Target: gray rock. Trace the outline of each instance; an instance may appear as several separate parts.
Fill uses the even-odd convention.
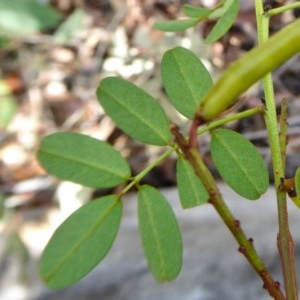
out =
[[[136,198],[133,194],[124,200],[124,216],[117,239],[111,251],[101,264],[93,270],[93,272],[76,285],[59,291],[42,290],[35,300],[53,300],[57,299],[72,300],[76,299],[127,300],[135,299],[142,300],[158,299],[163,300],[217,300],[221,299],[240,300],[258,300],[271,299],[262,287],[262,283],[243,257],[237,250],[238,246],[211,206],[207,205],[189,210],[181,210],[176,189],[163,190],[165,195],[170,201],[178,218],[182,232],[184,244],[184,257],[182,270],[179,276],[174,282],[163,284],[156,283],[148,270],[146,261],[143,255],[138,234],[136,215]],[[247,233],[254,239],[254,244],[277,281],[282,281],[280,273],[280,263],[276,246],[277,224],[275,191],[271,189],[259,201],[248,201],[241,198],[228,188],[222,185],[222,192],[227,202]],[[291,226],[295,237],[295,249],[299,252],[299,238],[297,234],[300,223],[300,214],[297,208],[291,204],[290,211]]]

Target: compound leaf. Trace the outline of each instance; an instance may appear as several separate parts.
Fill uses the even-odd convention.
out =
[[[233,24],[239,11],[239,0],[228,0],[224,2],[226,2],[230,4],[228,5],[223,6],[225,7],[220,8],[222,14],[217,22],[205,40],[206,43],[212,43],[214,42],[224,35],[230,28]],[[209,17],[212,18],[213,16],[215,17],[219,15],[214,16],[213,12]]]
[[[211,142],[211,150],[212,158],[220,174],[225,182],[240,195],[248,199],[253,200],[257,199],[267,190],[269,183],[267,167],[263,159],[255,147],[246,139],[241,135],[236,132],[225,129],[218,129],[213,131]]]
[[[187,29],[195,26],[200,21],[197,19],[184,19],[182,20],[177,20],[163,21],[159,21],[155,22],[154,27],[155,28],[162,31],[171,32],[178,32],[183,31]]]
[[[130,168],[126,160],[122,157],[120,153],[111,146],[104,142],[78,133],[64,132],[50,134],[42,140],[38,154],[38,158],[42,166],[50,173],[61,179],[75,182],[89,187],[102,188],[112,187],[127,181],[130,174]]]
[[[192,167],[188,161],[182,157],[178,157],[176,169],[177,171],[177,183],[181,204],[183,208],[189,208],[197,206],[206,203],[209,198],[209,196],[205,188],[200,180],[196,175]]]
[[[171,101],[178,111],[189,119],[193,118],[196,108],[204,96],[212,86],[213,82],[209,73],[198,57],[190,51],[182,47],[176,47],[164,53],[161,66],[161,73],[164,86],[167,94]]]
[[[138,212],[139,228],[144,252],[148,262],[149,267],[158,282],[163,282],[175,279],[181,270],[182,260],[182,243],[181,236],[178,224],[172,209],[167,201],[162,194],[152,187],[144,184],[140,189],[138,195]]]
[[[157,101],[151,96],[133,84],[127,81],[117,77],[109,77],[102,80],[97,90],[97,95],[100,103],[106,112],[121,129],[133,138],[142,142],[155,145],[165,145],[169,143],[172,138],[169,128],[169,122],[165,113]]]
[[[92,270],[106,255],[110,249],[116,237],[119,227],[122,210],[122,202],[114,195],[109,195],[90,202],[76,211],[62,223],[60,227],[56,230],[45,249],[42,255],[39,267],[41,276],[48,286],[56,289],[68,286],[78,281]]]

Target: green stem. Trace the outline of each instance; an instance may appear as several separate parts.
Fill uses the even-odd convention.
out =
[[[234,121],[248,117],[261,113],[264,113],[264,108],[262,107],[254,107],[256,108],[249,109],[245,111],[240,112],[230,116],[224,117],[222,119],[216,120],[210,123],[207,123],[197,131],[197,134],[200,135],[215,128],[230,122]]]
[[[282,159],[283,168],[285,171],[286,156],[287,136],[287,131],[288,127],[287,120],[287,100],[284,98],[282,101],[281,106],[280,119],[279,123],[280,133],[279,140],[280,138],[281,159]]]
[[[278,215],[279,226],[278,241],[278,247],[281,259],[286,296],[286,300],[293,300],[298,299],[298,296],[296,280],[296,275],[294,263],[294,255],[293,242],[289,228],[287,208],[286,197],[286,193],[280,188],[282,179],[285,177],[281,151],[280,142],[278,131],[276,109],[272,79],[272,75],[269,73],[263,80],[263,85],[265,94],[266,106],[266,111],[264,115],[266,125],[268,133],[269,140],[272,158],[273,167],[276,191],[277,195]],[[258,30],[258,39],[259,43],[265,42],[269,36],[268,27],[269,29],[269,18],[264,13],[261,0],[255,0],[257,24]]]
[[[146,167],[146,168],[133,178],[131,182],[119,193],[120,197],[124,195],[134,186],[140,182],[145,175],[146,175],[155,167],[165,159],[173,152],[177,149],[179,148],[177,147],[179,146],[175,145],[173,147],[169,149],[160,156],[154,161]]]
[[[265,15],[268,17],[271,17],[284,12],[287,11],[291,10],[295,8],[299,8],[300,6],[300,2],[295,2],[297,3],[290,4],[273,9],[268,10]]]
[[[231,116],[228,116],[205,125],[204,127],[200,128],[197,134],[200,135],[212,129],[233,121],[248,117],[256,114],[263,113],[264,109],[261,107],[256,107],[236,114]],[[176,144],[169,149],[161,155],[154,161],[150,164],[143,170],[133,178],[132,179],[128,185],[119,193],[120,197],[121,197],[127,193],[130,189],[140,182],[145,175],[146,175],[155,167],[175,151],[178,150],[178,145]]]
[[[177,128],[173,128],[173,132],[176,142],[193,167],[197,175],[209,193],[210,197],[209,201],[214,207],[238,243],[239,245],[239,250],[246,258],[254,269],[264,282],[264,286],[268,291],[271,296],[278,300],[283,300],[285,299],[279,287],[279,283],[274,281],[271,275],[262,261],[253,245],[253,240],[247,238],[240,225],[240,222],[233,215],[224,201],[213,177],[203,161],[199,151],[195,148],[190,147],[190,146],[185,139],[180,133]]]

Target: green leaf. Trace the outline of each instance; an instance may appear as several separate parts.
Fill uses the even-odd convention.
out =
[[[54,40],[55,43],[64,44],[68,42],[76,30],[77,30],[81,27],[85,14],[84,10],[82,9],[76,9],[59,27],[53,36]]]
[[[204,96],[213,85],[213,82],[209,73],[198,57],[190,51],[181,47],[176,47],[164,53],[161,66],[161,73],[164,86],[167,94],[171,101],[178,111],[189,119],[193,118],[196,108]]]
[[[205,40],[205,43],[212,43],[214,42],[224,35],[230,28],[233,24],[238,14],[239,10],[239,2],[241,1],[236,0],[232,0],[230,5],[226,11],[217,22]]]
[[[186,5],[183,6],[183,13],[187,16],[193,18],[197,18],[197,19],[201,18],[205,18],[206,17],[211,13],[211,9],[209,9],[204,7],[200,7],[186,4]]]
[[[199,21],[198,19],[185,19],[181,20],[177,20],[163,21],[159,21],[155,22],[154,27],[155,28],[162,31],[171,32],[178,32],[183,31],[189,28],[193,27],[197,25]]]
[[[177,161],[177,167],[176,165],[177,175],[177,183],[181,204],[183,208],[189,208],[201,205],[208,202],[209,197],[208,193],[200,180],[196,175],[192,167],[188,161],[182,157],[179,157]]]
[[[294,182],[295,186],[293,188],[293,185],[287,189],[288,194],[291,199],[298,208],[300,208],[300,167],[298,167],[295,174]]]
[[[180,231],[176,218],[171,207],[163,195],[154,188],[144,184],[140,189],[138,195],[138,212],[139,228],[144,252],[148,262],[149,267],[158,282],[163,282],[172,280],[177,277],[181,269],[182,261],[182,243]]]
[[[251,200],[257,199],[267,190],[269,183],[267,167],[262,157],[252,143],[251,143],[241,135],[233,131],[225,129],[218,129],[213,132],[210,147],[211,145],[211,150],[212,158],[220,174],[225,182],[234,190],[239,194],[244,197]]]
[[[127,81],[117,77],[110,77],[102,80],[97,90],[97,94],[99,101],[106,113],[110,116],[120,129],[121,129],[133,138],[142,142],[155,145],[166,145],[171,141],[172,136],[169,130],[169,122],[165,113],[157,101],[151,96],[133,84]]]
[[[51,238],[44,251],[41,258],[39,267],[41,277],[50,288],[62,288],[73,284],[82,278],[92,270],[106,255],[110,249],[116,237],[119,227],[122,210],[122,202],[118,200],[116,195],[111,195],[97,199],[88,203],[76,211],[60,225]]]
[[[22,0],[18,1],[4,0],[0,0],[0,34],[13,35],[20,35],[39,32],[39,31],[51,28],[57,24],[61,20],[61,15],[55,9],[48,5],[44,5],[35,0]]]
[[[295,188],[297,197],[299,200],[300,202],[300,167],[298,167],[296,171],[295,178]]]
[[[221,2],[216,5],[216,6],[211,12],[209,16],[209,19],[217,19],[223,16],[237,0],[222,0]]]
[[[122,157],[120,153],[111,146],[106,143],[82,134],[74,133],[66,133],[63,132],[51,134],[43,139],[38,154],[38,158],[42,166],[50,173],[64,180],[72,181],[89,187],[102,188],[112,187],[127,181],[130,174],[130,168],[126,160]]]

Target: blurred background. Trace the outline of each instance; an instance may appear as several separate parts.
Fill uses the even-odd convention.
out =
[[[129,161],[133,174],[137,174],[165,150],[152,146],[146,146],[131,139],[115,126],[100,106],[96,98],[95,91],[101,79],[107,76],[116,75],[131,81],[158,99],[172,121],[188,126],[187,122],[174,111],[165,94],[160,77],[160,61],[165,51],[179,45],[191,49],[205,64],[215,79],[236,59],[256,45],[256,34],[254,1],[241,1],[241,9],[235,24],[221,40],[211,45],[204,44],[203,39],[214,25],[212,21],[203,22],[199,26],[181,33],[164,33],[154,29],[153,25],[156,20],[171,20],[182,16],[181,9],[183,4],[203,5],[212,8],[216,3],[212,0],[177,0],[24,0],[20,1],[0,0],[0,222],[0,300],[10,300],[35,299],[44,289],[38,278],[36,263],[41,252],[55,228],[73,211],[89,200],[111,192],[111,190],[94,190],[67,182],[62,182],[46,174],[35,157],[41,139],[46,135],[58,131],[76,131],[104,140],[115,146]],[[292,177],[300,161],[300,59],[298,55],[274,72],[274,79],[278,112],[283,98],[288,99],[289,123],[289,140],[287,148],[287,177]],[[270,167],[270,156],[264,122],[260,115],[227,125],[242,133],[258,147]],[[175,169],[176,158],[171,156],[147,175],[143,182],[162,188],[176,186]],[[261,105],[262,91],[260,84],[256,84],[242,96],[236,111]],[[300,10],[294,10],[271,19],[271,32],[275,32],[300,15]],[[208,164],[216,176],[210,158],[208,145],[209,137],[204,136],[201,140],[202,151]],[[268,1],[268,5],[274,7],[294,1]],[[216,299],[206,296],[202,298],[192,296],[184,299]],[[140,297],[135,299],[163,299],[159,297]],[[106,299],[133,299],[128,296]],[[90,294],[86,299],[100,299]],[[56,296],[50,299],[69,299]]]

